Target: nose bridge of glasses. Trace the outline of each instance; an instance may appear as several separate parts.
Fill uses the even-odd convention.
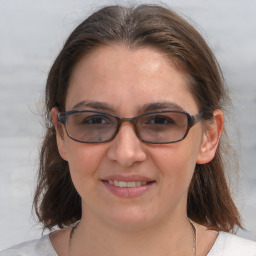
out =
[[[137,128],[136,124],[138,117],[127,118],[121,117],[119,119],[119,129],[120,127],[123,123],[132,123],[132,124],[134,128],[136,133],[137,133]]]
[[[123,123],[131,123],[135,132],[135,133],[137,136],[138,137],[139,137],[137,128],[136,123],[136,122],[138,118],[139,117],[135,117],[129,118],[119,117],[118,120],[118,124],[119,122],[117,129],[117,134],[120,128]]]
[[[121,117],[120,119],[121,123],[126,122],[133,123],[134,125],[138,117],[127,118]]]

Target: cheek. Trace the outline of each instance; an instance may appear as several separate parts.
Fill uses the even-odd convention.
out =
[[[165,177],[169,177],[168,181],[174,184],[176,184],[186,180],[190,177],[194,170],[195,164],[195,159],[193,162],[191,155],[187,152],[189,151],[180,151],[176,149],[177,150],[168,150],[168,152],[162,152],[159,154],[157,163],[159,170],[161,170],[163,176]]]
[[[173,187],[177,188],[178,187],[188,188],[195,168],[197,156],[199,151],[200,146],[199,143],[193,143],[189,140],[189,136],[186,139],[182,141],[172,145],[168,145],[160,147],[151,155],[154,161],[161,173],[161,175],[167,186]]]
[[[71,176],[74,184],[77,189],[80,190],[79,188],[86,186],[87,181],[97,178],[97,170],[102,158],[104,157],[104,148],[97,145],[84,144],[71,141],[67,146],[67,158],[69,165]]]
[[[158,153],[153,155],[155,156],[154,161],[156,167],[159,171],[159,189],[157,197],[163,199],[159,203],[161,208],[166,209],[166,208],[170,209],[167,212],[177,209],[178,205],[181,207],[185,207],[187,200],[187,195],[189,187],[194,171],[195,165],[195,161],[189,160],[191,157],[191,155],[183,150],[175,148],[172,149],[158,150]]]

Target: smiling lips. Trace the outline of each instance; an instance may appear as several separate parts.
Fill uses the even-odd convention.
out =
[[[127,182],[125,181],[111,180],[107,180],[108,183],[115,186],[121,187],[125,187],[130,188],[139,187],[147,184],[149,182],[145,181],[131,181]]]
[[[110,178],[102,180],[103,183],[108,190],[115,195],[121,197],[134,197],[139,196],[143,194],[151,188],[156,182],[145,178],[143,177],[140,181],[139,177],[134,177],[132,181],[132,177],[122,177],[116,178],[118,177],[112,177],[114,178]]]

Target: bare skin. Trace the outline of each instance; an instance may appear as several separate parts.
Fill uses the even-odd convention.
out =
[[[69,228],[64,228],[66,229],[56,231],[51,233],[50,236],[50,240],[54,248],[54,249],[59,256],[68,256],[68,248],[70,233],[71,229]]]
[[[193,222],[194,227],[195,226],[196,230],[197,244],[196,248],[197,252],[196,255],[199,256],[205,256],[209,252],[216,240],[219,233],[213,230],[210,230],[203,226]],[[58,256],[69,256],[68,251],[69,253],[69,243],[71,228],[65,228],[65,229],[53,232],[50,236],[50,240]]]
[[[196,229],[197,233],[197,256],[204,256],[208,254],[216,240],[219,233],[213,230],[210,230],[203,226],[196,223],[193,223]]]

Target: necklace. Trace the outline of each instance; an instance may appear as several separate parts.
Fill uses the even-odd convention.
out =
[[[190,222],[193,234],[193,256],[196,256],[196,229],[192,222],[189,220]]]
[[[196,229],[192,222],[189,220],[193,234],[193,256],[196,256]],[[70,247],[73,234],[79,223],[79,221],[77,222],[73,225],[71,227],[70,235],[69,239],[68,248],[68,256],[70,255]]]
[[[80,221],[77,222],[71,226],[70,237],[69,235],[68,249],[68,256],[70,256],[70,249],[72,237],[74,232],[78,225]]]

